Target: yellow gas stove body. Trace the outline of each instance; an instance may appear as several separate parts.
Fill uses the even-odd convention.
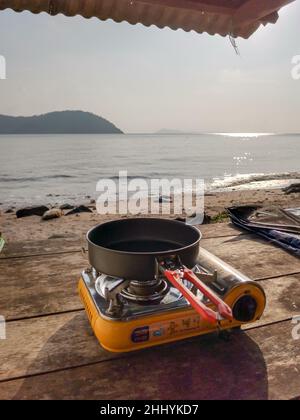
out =
[[[212,272],[217,269],[219,275],[212,276],[211,288],[220,295],[225,302],[233,309],[234,321],[220,320],[218,326],[213,326],[203,321],[198,314],[187,302],[184,298],[170,304],[162,305],[139,306],[133,309],[129,305],[129,310],[125,311],[118,317],[112,317],[107,314],[107,303],[104,298],[100,296],[95,287],[95,281],[98,275],[91,270],[84,271],[79,282],[79,293],[86,310],[92,328],[101,345],[110,352],[127,352],[215,332],[233,329],[243,325],[255,322],[261,318],[266,305],[266,296],[261,286],[243,275],[206,251],[201,250],[199,260],[201,267]],[[207,306],[214,307],[207,302]]]

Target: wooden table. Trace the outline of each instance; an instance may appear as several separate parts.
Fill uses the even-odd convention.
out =
[[[204,239],[201,245],[263,285],[269,301],[263,320],[234,334],[229,342],[222,341],[214,335],[192,339],[128,354],[111,354],[101,348],[94,337],[76,291],[77,283],[81,270],[87,267],[87,262],[80,250],[79,241],[60,239],[22,243],[11,243],[0,256],[0,313],[7,319],[7,340],[0,340],[0,398],[5,399],[178,399],[294,399],[300,396],[300,341],[292,338],[292,318],[300,314],[300,259],[251,235],[241,233],[228,225],[213,225],[203,227]]]

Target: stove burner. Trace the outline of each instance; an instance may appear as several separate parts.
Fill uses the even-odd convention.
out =
[[[110,315],[115,313],[124,315],[129,308],[132,310],[138,311],[137,307],[144,308],[149,307],[161,308],[166,305],[174,305],[183,299],[182,295],[179,290],[173,287],[162,277],[149,281],[144,282],[134,281],[126,281],[122,279],[118,279],[104,274],[98,276],[95,270],[94,273],[95,289],[99,297],[103,298],[109,304],[109,308],[105,311]]]
[[[131,281],[128,287],[123,289],[120,294],[123,297],[128,301],[143,304],[143,305],[150,304],[160,303],[168,293],[170,288],[167,282],[163,279],[156,280],[148,281],[144,282],[136,281]]]

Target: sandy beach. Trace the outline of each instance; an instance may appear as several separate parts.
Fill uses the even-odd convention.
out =
[[[6,213],[3,206],[0,215],[1,220],[0,229],[6,241],[9,242],[63,238],[73,238],[77,240],[81,238],[83,245],[85,235],[88,230],[95,225],[121,217],[116,215],[101,215],[97,214],[95,205],[87,203],[77,203],[87,205],[94,213],[82,213],[77,215],[63,216],[57,219],[46,221],[42,221],[40,216],[33,216],[17,219],[14,208],[13,213]],[[211,223],[225,222],[227,221],[223,214],[226,208],[232,206],[246,204],[252,204],[267,207],[278,206],[284,208],[295,208],[300,207],[300,194],[298,193],[287,195],[281,190],[276,189],[272,190],[246,191],[237,191],[207,194],[205,198],[205,213],[213,219]],[[144,214],[142,216],[152,217],[150,215]],[[174,218],[178,216],[168,216]]]

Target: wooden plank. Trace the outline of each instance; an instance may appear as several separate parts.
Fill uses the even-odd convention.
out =
[[[204,239],[219,238],[223,237],[238,236],[242,235],[247,234],[246,232],[239,229],[233,225],[228,223],[217,223],[215,224],[210,224],[198,226],[198,227],[201,231]]]
[[[7,323],[7,340],[0,342],[0,380],[20,377],[93,363],[116,358],[126,358],[128,355],[116,355],[106,352],[98,343],[91,330],[84,311],[75,313],[70,313],[11,322]],[[268,303],[264,317],[258,323],[249,325],[247,328],[289,319],[296,315],[300,315],[300,275],[296,276],[265,281],[264,285]]]
[[[67,236],[59,238],[38,240],[6,242],[7,243],[3,251],[0,255],[0,259],[45,255],[50,254],[56,254],[68,252],[77,252],[86,246],[85,234],[79,234],[72,237]],[[206,225],[199,226],[204,238],[208,239],[210,238],[225,237],[246,234],[232,225],[225,223]]]
[[[22,258],[0,260],[0,313],[8,319],[16,319],[80,309],[81,305],[77,296],[77,282],[82,270],[90,264],[79,252],[67,254]],[[221,238],[202,240],[203,246],[233,266],[256,280],[291,274],[300,272],[300,259],[296,258],[282,250],[250,236],[244,235],[240,237]]]
[[[79,252],[82,248],[86,246],[86,241],[79,236],[75,236],[77,237],[66,239],[62,238],[47,240],[39,240],[24,242],[25,241],[15,242],[8,242],[3,251],[0,255],[0,259],[15,258],[47,255],[64,253],[69,252]]]
[[[292,326],[290,321],[278,324],[235,334],[229,342],[216,340],[212,335],[173,345],[171,352],[168,345],[130,354],[126,359],[118,359],[70,369],[0,383],[0,399],[6,399],[117,399],[156,399],[160,400],[169,399],[290,399],[299,396],[300,382],[299,367],[300,361],[299,341],[293,340],[291,333]]]
[[[270,323],[291,319],[295,316],[300,315],[300,274],[292,276],[287,276],[264,281],[262,285],[265,291],[267,299],[267,303],[264,315],[259,321],[252,325],[245,327],[245,329],[261,326],[264,326]]]
[[[19,321],[15,321],[7,323],[7,339],[0,342],[0,353],[1,357],[0,376],[0,380],[35,374],[94,362],[113,358],[114,356],[102,349],[94,336],[84,311],[29,319]]]
[[[202,243],[203,247],[219,257],[254,280],[258,280],[280,276],[290,275],[300,272],[300,259],[280,248],[271,244],[264,240],[256,236],[248,235],[241,235],[243,236],[203,240]]]
[[[81,308],[81,304],[77,295],[77,283],[82,269],[89,265],[87,261],[79,252],[74,254],[63,254],[58,257],[57,256],[10,259],[0,261],[0,313],[7,319],[14,319],[18,318],[29,317],[58,312],[74,310]]]

